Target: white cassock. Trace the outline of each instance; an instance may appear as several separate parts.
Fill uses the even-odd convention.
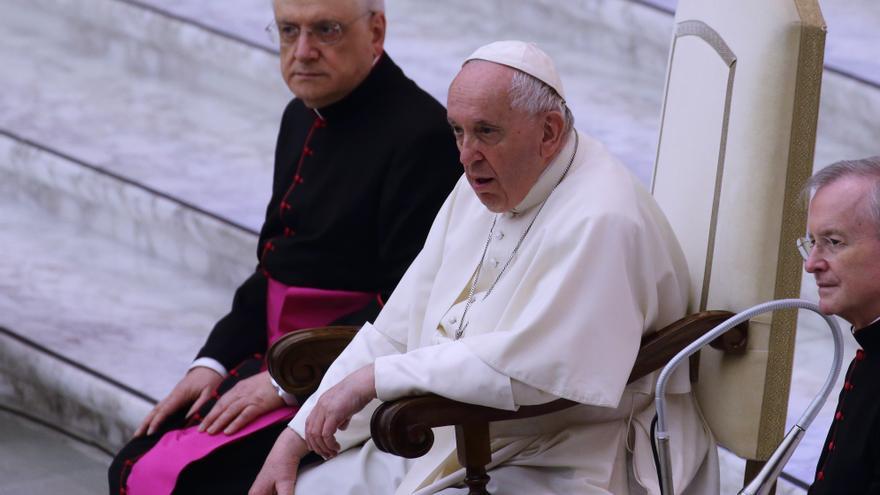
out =
[[[464,402],[505,409],[566,398],[583,404],[546,416],[491,424],[493,458],[490,470],[492,493],[626,494],[659,493],[649,438],[656,373],[626,385],[643,336],[685,316],[689,280],[684,258],[663,214],[647,191],[599,142],[581,133],[573,164],[560,182],[575,149],[575,132],[522,202],[513,211],[495,215],[482,205],[463,176],[434,220],[424,247],[373,324],[366,324],[327,372],[319,390],[306,402],[290,425],[303,437],[305,421],[319,395],[353,371],[375,361],[375,384],[380,401],[429,392]],[[378,400],[353,417],[347,430],[336,433],[344,453],[320,466],[302,469],[296,490],[299,495],[316,493],[389,494],[466,493],[461,484],[465,474],[456,461],[452,427],[435,430],[435,445],[426,456],[410,461],[379,452],[369,437],[369,420]],[[681,367],[669,389],[674,481],[678,493],[707,495],[719,492],[717,458],[713,439],[701,419],[690,391],[686,367]],[[463,300],[495,221],[462,338],[454,339],[466,305]],[[499,280],[495,281],[533,217],[533,225]]]

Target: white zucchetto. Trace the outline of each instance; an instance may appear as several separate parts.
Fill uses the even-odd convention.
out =
[[[540,80],[550,86],[565,100],[565,95],[560,77],[551,58],[533,43],[520,41],[509,40],[494,42],[480,47],[465,59],[464,63],[473,60],[484,60],[515,68]]]

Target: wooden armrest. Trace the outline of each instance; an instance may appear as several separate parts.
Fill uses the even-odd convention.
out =
[[[488,431],[481,426],[491,422],[526,418],[558,411],[576,405],[573,401],[561,399],[546,404],[520,407],[516,412],[458,402],[434,395],[414,396],[384,403],[377,408],[371,419],[371,436],[379,449],[402,457],[415,458],[424,455],[434,443],[431,428],[443,426],[462,425]],[[644,338],[628,382],[633,382],[664,366],[670,359],[692,342],[734,314],[726,311],[707,311],[688,316]],[[735,334],[735,338],[714,341],[735,351],[745,348],[748,321],[727,332]]]
[[[374,413],[371,419],[371,431],[373,440],[380,450],[408,458],[416,458],[426,454],[433,444],[433,435],[430,428],[443,426],[486,423],[514,419],[520,419],[550,413],[570,407],[578,403],[563,399],[540,405],[520,407],[517,411],[505,410],[459,402],[436,395],[431,394],[421,396],[409,397],[383,403]]]
[[[282,389],[293,394],[301,404],[317,389],[326,371],[336,358],[353,338],[360,327],[354,326],[330,326],[298,330],[286,335],[274,343],[269,350],[267,356],[269,372]]]

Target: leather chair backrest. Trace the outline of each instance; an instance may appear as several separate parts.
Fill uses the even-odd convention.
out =
[[[652,191],[667,216],[685,251],[691,276],[690,311],[715,310],[739,311],[763,301],[799,296],[802,264],[794,242],[805,230],[806,210],[799,194],[812,169],[826,28],[816,0],[679,0],[669,62],[659,142]],[[701,351],[696,394],[707,420],[719,443],[745,459],[766,460],[784,433],[797,314],[790,310],[752,320],[747,353],[729,356],[710,348]]]

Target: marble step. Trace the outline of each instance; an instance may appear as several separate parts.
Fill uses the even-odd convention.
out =
[[[0,403],[28,411],[111,450],[120,446],[156,399],[163,397],[185,371],[215,322],[228,310],[234,288],[252,268],[246,263],[221,260],[222,248],[211,254],[211,243],[233,246],[240,232],[233,229],[225,240],[210,224],[212,219],[130,185],[118,182],[47,152],[0,136],[0,242],[3,254],[0,264],[0,349]],[[80,186],[80,190],[53,188],[52,182]],[[171,260],[156,255],[162,249],[179,257]],[[205,273],[213,269],[230,273],[213,277]],[[178,232],[186,241],[169,237],[169,231]],[[19,174],[24,168],[33,174],[23,179]],[[79,194],[90,195],[95,203],[89,204]],[[132,205],[141,205],[142,211],[133,211]],[[133,242],[120,241],[127,234]]]
[[[58,432],[53,428],[17,414],[0,409],[0,457],[0,495],[15,495],[63,493],[67,495],[93,495],[107,492],[106,470],[110,462],[109,456],[84,442]]]
[[[118,243],[124,252],[133,250],[142,255],[166,263],[191,276],[226,287],[234,287],[254,269],[256,252],[256,233],[188,204],[179,202],[165,193],[147,188],[46,147],[26,140],[7,132],[0,131],[0,171],[7,200],[19,206],[30,206],[29,213],[43,216],[34,220],[35,225],[45,221],[65,224]],[[63,254],[65,246],[58,246],[59,254]]]
[[[573,0],[561,3],[550,0],[502,0],[433,2],[429,0],[387,0],[386,4],[389,23],[386,48],[408,74],[441,101],[445,101],[447,87],[463,58],[480,44],[499,39],[521,38],[536,41],[556,57],[580,128],[602,138],[647,183],[656,149],[657,124],[673,22],[674,0],[633,1],[629,0]],[[829,26],[827,61],[836,68],[856,75],[856,79],[837,72],[825,73],[815,162],[819,167],[841,158],[876,154],[875,136],[880,132],[880,123],[873,116],[880,112],[880,76],[876,77],[877,59],[873,54],[880,48],[880,37],[865,26],[880,21],[880,9],[870,0],[831,0],[821,3]],[[271,50],[262,30],[271,15],[267,2],[256,0],[229,0],[230,8],[219,8],[198,0],[142,0],[155,8]]]
[[[6,68],[0,78],[0,266],[0,404],[27,412],[112,451],[119,448],[158,397],[163,397],[185,371],[215,321],[227,311],[236,285],[253,269],[258,228],[268,195],[277,118],[288,96],[282,90],[272,105],[269,88],[241,90],[245,85],[261,86],[245,67],[233,64],[225,73],[220,63],[209,64],[210,54],[195,59],[173,42],[198,42],[199,36],[217,36],[130,5],[109,2],[89,12],[87,2],[33,2],[5,2],[1,19],[0,59]],[[240,50],[240,59],[274,60],[264,52],[230,41],[226,56]],[[143,31],[151,22],[167,32]],[[149,43],[143,36],[156,35],[159,43]]]
[[[252,230],[259,229],[270,192],[273,154],[280,114],[290,96],[280,85],[274,55],[122,2],[94,0],[68,2],[10,0],[4,3],[0,26],[5,35],[0,43],[0,57],[5,69],[0,74],[0,128],[19,136],[191,204]],[[270,73],[265,77],[253,76],[261,71]]]
[[[70,87],[71,67],[58,74],[9,77],[3,86],[12,86],[0,104],[10,108],[0,126],[159,189],[251,228],[259,226],[266,195],[277,116],[287,96],[278,78],[275,60],[262,29],[271,15],[267,1],[231,0],[231,5],[208,7],[195,0],[151,0],[143,3],[155,10],[141,9],[133,2],[114,0],[40,0],[28,3],[18,0],[11,5],[19,17],[9,51],[25,53],[16,46],[36,45],[45,56],[44,68],[74,46],[73,92]],[[651,174],[668,44],[672,27],[671,15],[635,2],[590,0],[558,4],[545,0],[518,1],[516,9],[496,0],[476,3],[456,0],[441,3],[418,0],[404,2],[388,1],[389,21],[388,50],[415,80],[444,102],[446,89],[461,59],[477,45],[494,39],[516,37],[537,40],[558,58],[580,127],[604,140],[646,183]],[[826,75],[816,161],[821,165],[837,158],[870,153],[880,125],[873,117],[880,108],[880,90],[835,74]],[[80,29],[66,29],[33,19],[47,17],[61,23],[74,22]],[[101,131],[112,121],[114,139],[104,139]],[[99,91],[95,89],[95,70],[106,73]],[[35,91],[43,95],[38,101],[22,97]],[[59,116],[50,111],[59,104],[68,111]],[[232,39],[198,27],[229,32]],[[170,12],[186,22],[157,12]],[[19,65],[31,62],[22,55]],[[538,16],[548,22],[530,22]],[[141,83],[127,84],[132,77]]]

